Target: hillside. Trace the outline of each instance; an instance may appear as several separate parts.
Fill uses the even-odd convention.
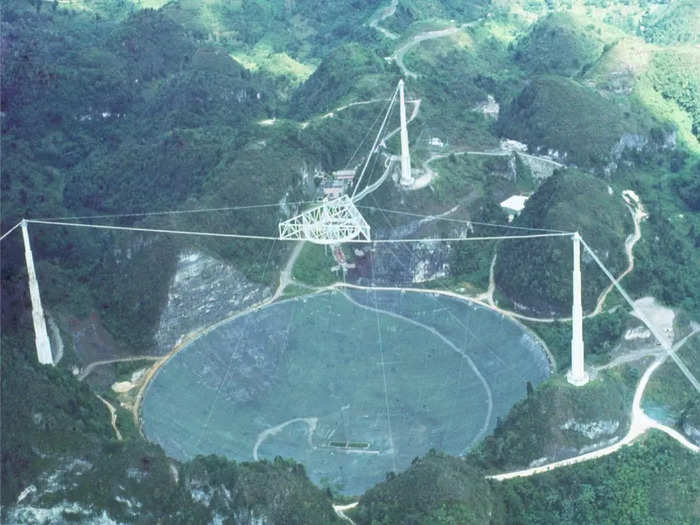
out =
[[[422,458],[416,458],[410,468],[405,472],[397,476],[388,476],[386,482],[380,484],[363,495],[358,509],[351,514],[353,520],[360,524],[427,523],[460,523],[464,524],[497,523],[502,519],[499,502],[493,490],[482,476],[480,471],[462,460],[432,451]]]
[[[655,430],[607,457],[508,482],[489,481],[484,476],[582,454],[620,438],[629,429],[633,390],[659,349],[614,291],[585,324],[586,366],[593,380],[579,389],[566,382],[570,356],[572,247],[569,237],[463,242],[465,238],[524,233],[526,228],[578,231],[615,276],[631,264],[625,246],[635,228],[621,192],[634,191],[645,213],[632,254],[634,268],[621,282],[634,300],[649,296],[676,316],[668,335],[676,342],[700,321],[700,60],[698,29],[700,7],[692,0],[345,0],[341,1],[197,0],[7,0],[2,7],[0,59],[0,228],[4,235],[23,218],[57,218],[112,227],[176,230],[180,235],[29,224],[30,239],[57,366],[37,365],[24,252],[18,228],[1,241],[1,522],[8,523],[343,523],[332,504],[360,502],[346,513],[359,525],[405,523],[696,523],[700,518],[699,457]],[[500,308],[504,323],[512,312],[553,322],[522,321],[547,347],[552,375],[534,388],[523,379],[513,387],[520,400],[501,418],[487,416],[482,439],[458,458],[434,449],[351,501],[336,493],[338,482],[326,477],[315,487],[298,461],[269,453],[267,461],[204,456],[178,462],[141,435],[137,398],[168,355],[224,319],[257,310],[265,300],[296,298],[341,281],[348,285],[401,287],[458,296]],[[357,205],[379,243],[303,247],[277,240],[279,222],[302,211],[323,194],[322,181],[335,171],[362,165],[398,79],[404,78],[413,175],[421,182],[409,189],[399,184],[399,115],[395,110],[386,123],[396,133],[379,146],[362,185],[387,173],[386,181]],[[667,361],[651,377],[641,405],[647,414],[699,443],[700,408],[697,394],[675,363]],[[386,419],[359,422],[358,428],[412,418],[411,409],[389,413],[403,400],[388,397],[386,383],[403,379],[382,354],[391,337],[370,331],[361,334],[382,351],[366,361],[382,365]],[[348,360],[324,373],[345,374],[361,340],[341,317],[323,317]],[[609,281],[585,251],[582,258],[584,312],[591,312]],[[276,437],[324,447],[336,430],[294,430]],[[700,376],[697,335],[677,352],[694,376]],[[479,338],[479,329],[445,313],[435,316],[459,336]],[[265,428],[313,414],[259,414]],[[514,195],[530,197],[519,216],[499,204]],[[259,235],[268,240],[191,236],[181,232]],[[486,349],[494,369],[504,364],[501,344]],[[346,403],[337,398],[338,425],[345,425]],[[244,375],[260,364],[252,358],[241,365]],[[372,442],[370,453],[394,451]],[[417,312],[414,327],[424,322],[427,311]],[[428,435],[427,426],[410,430]]]
[[[604,97],[595,90],[573,80],[554,76],[546,76],[533,79],[511,103],[499,117],[498,128],[500,134],[527,144],[532,151],[547,153],[582,168],[593,169],[603,172],[608,165],[617,161],[626,149],[633,150],[646,148],[651,127],[651,122],[645,113],[633,114],[626,112],[613,100]],[[656,133],[661,135],[661,140],[651,147],[662,147],[664,132],[663,128]]]
[[[575,76],[591,67],[602,54],[606,44],[612,40],[612,36],[607,28],[605,32],[598,28],[588,20],[574,17],[567,13],[552,13],[538,20],[527,35],[518,41],[514,49],[514,58],[519,63],[529,72],[538,74],[547,73],[554,73],[565,76]]]
[[[646,25],[643,32],[646,41],[661,44],[675,44],[682,43],[697,44],[700,40],[700,21],[697,15],[697,4],[690,0],[681,0],[674,2],[670,2],[661,10],[653,15],[649,15],[645,21]]]
[[[680,451],[671,444],[668,438],[658,434],[652,434],[646,440],[613,456],[528,478],[485,484],[472,479],[474,470],[469,456],[463,461],[432,454],[417,460],[409,470],[381,484],[361,498],[359,506],[349,514],[358,523],[426,523],[503,524],[507,523],[530,524],[566,524],[595,523],[600,520],[622,523],[630,522],[667,523],[692,523],[700,517],[696,499],[698,492],[692,481],[700,472],[700,465],[690,453]],[[468,489],[460,484],[471,481]],[[678,498],[680,492],[690,496]]]
[[[333,512],[327,494],[311,484],[301,465],[281,459],[272,463],[238,464],[213,456],[197,458],[194,462],[182,464],[167,458],[161,448],[145,441],[135,434],[125,441],[117,441],[108,423],[107,410],[85,383],[78,383],[68,370],[37,365],[30,343],[4,333],[2,340],[2,422],[2,522],[7,523],[38,523],[45,515],[54,523],[60,520],[84,522],[107,514],[120,522],[147,523],[157,520],[175,524],[208,522],[218,516],[235,514],[240,519],[261,519],[276,523],[341,523]],[[22,492],[23,505],[15,511],[11,508]],[[26,327],[27,318],[20,321]]]
[[[600,256],[613,274],[619,274],[627,263],[623,248],[624,237],[632,231],[631,217],[620,196],[610,192],[607,185],[599,179],[578,170],[569,169],[559,172],[544,182],[528,201],[525,208],[514,224],[521,226],[579,232],[583,238]],[[571,240],[554,238],[548,239],[503,241],[499,246],[495,274],[497,288],[509,299],[518,303],[523,310],[547,314],[568,312],[571,307],[571,275],[572,269]],[[593,260],[584,256],[582,260],[583,298],[584,311],[591,310],[608,281]]]

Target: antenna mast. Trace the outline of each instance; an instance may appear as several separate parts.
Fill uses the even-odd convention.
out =
[[[573,236],[573,289],[572,322],[571,359],[571,369],[567,375],[568,382],[574,385],[579,386],[585,385],[589,379],[588,375],[585,371],[584,366],[584,357],[583,324],[581,289],[580,246],[581,237],[577,231]]]
[[[400,128],[401,150],[401,174],[400,183],[404,186],[410,186],[414,184],[414,179],[411,174],[411,169],[409,148],[405,107],[404,86],[404,82],[402,78],[398,84],[400,99]]]
[[[25,250],[25,257],[28,277],[30,296],[32,307],[32,314],[35,336],[35,342],[38,360],[42,364],[54,364],[44,316],[34,264],[30,241],[28,234],[26,220],[22,220],[21,227]]]

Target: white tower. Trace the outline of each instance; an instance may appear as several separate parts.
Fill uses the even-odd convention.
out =
[[[584,350],[583,331],[582,327],[583,321],[581,291],[580,245],[581,238],[577,231],[573,236],[573,290],[572,323],[571,360],[571,369],[567,375],[567,380],[572,384],[578,386],[584,385],[588,382],[589,378],[584,368]]]
[[[27,228],[27,224],[24,219],[21,224],[21,227],[25,249],[25,257],[28,276],[30,296],[32,307],[32,314],[35,337],[35,342],[38,360],[42,364],[54,364],[45,321],[44,313],[41,302],[38,283],[36,276],[33,258]]]
[[[402,78],[398,83],[400,100],[400,128],[401,150],[401,174],[400,183],[404,186],[410,186],[414,184],[414,179],[411,174],[411,168],[407,129],[407,128],[404,93],[404,82]]]

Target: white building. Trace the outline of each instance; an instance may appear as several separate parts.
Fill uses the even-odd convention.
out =
[[[508,214],[508,221],[510,222],[524,209],[526,201],[529,199],[529,196],[519,195],[512,195],[500,203],[500,205]]]

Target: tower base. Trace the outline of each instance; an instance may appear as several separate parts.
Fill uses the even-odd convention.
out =
[[[415,180],[412,176],[408,178],[404,178],[403,175],[400,180],[400,185],[403,187],[411,187],[415,184]]]
[[[567,374],[567,381],[571,384],[575,386],[582,386],[586,384],[590,380],[589,375],[585,371],[581,374],[574,375],[571,369]]]

